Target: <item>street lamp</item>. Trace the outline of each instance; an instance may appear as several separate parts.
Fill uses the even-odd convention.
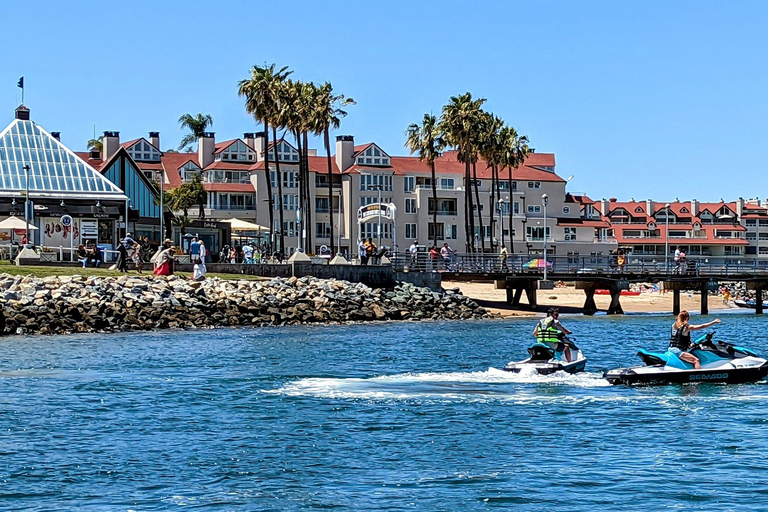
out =
[[[665,238],[665,273],[668,273],[669,269],[668,263],[669,249],[669,213],[670,203],[665,203],[665,217],[666,221]]]
[[[546,282],[547,278],[547,265],[548,267],[547,258],[547,211],[548,195],[543,193],[542,198],[544,218],[544,240],[543,244],[544,260],[544,273],[543,277]]]
[[[500,238],[502,246],[505,246],[504,221],[504,216],[505,214],[503,206],[510,199],[505,197],[498,200],[498,207],[500,223],[500,231],[501,229]]]
[[[378,232],[378,247],[381,248],[382,240],[382,230],[381,215],[382,211],[381,204],[381,192],[384,186],[379,184],[377,185],[373,185],[369,186],[369,190],[370,189],[378,190],[378,224],[377,228]]]
[[[26,186],[25,209],[25,220],[26,226],[25,235],[26,243],[29,244],[29,225],[30,221],[29,216],[29,179],[30,167],[27,163],[27,165],[22,166],[26,173]]]

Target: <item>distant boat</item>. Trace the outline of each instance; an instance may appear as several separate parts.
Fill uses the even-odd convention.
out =
[[[639,296],[641,292],[637,291],[623,290],[620,293],[620,295],[625,296]],[[596,291],[595,289],[595,294],[602,295],[610,295],[610,291],[608,290],[597,289]]]
[[[734,304],[739,307],[745,308],[749,308],[756,309],[756,300],[752,299],[746,301],[742,299],[734,299]],[[768,309],[768,301],[763,301],[763,308]]]

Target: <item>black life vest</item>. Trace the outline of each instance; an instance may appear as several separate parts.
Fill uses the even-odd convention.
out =
[[[690,347],[691,343],[690,331],[686,330],[684,325],[679,328],[675,328],[673,324],[671,331],[670,347],[678,348],[682,350],[686,350]]]

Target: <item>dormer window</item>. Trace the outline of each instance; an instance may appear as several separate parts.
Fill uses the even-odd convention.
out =
[[[359,165],[378,166],[390,166],[390,157],[374,144],[371,144],[368,148],[359,154],[356,159],[356,163]]]
[[[634,211],[636,212],[634,213],[643,213],[643,211],[642,207],[638,206],[639,207],[636,207]]]
[[[689,211],[686,207],[682,207],[680,210],[681,213],[689,213]]]
[[[190,161],[180,168],[179,171],[182,182],[187,183],[191,182],[196,176],[199,177],[201,176],[201,171],[200,167],[196,164],[194,162]]]
[[[277,153],[280,162],[299,162],[299,155],[296,149],[284,140],[279,140],[277,144],[273,144],[269,153],[269,158],[271,162],[275,162],[275,145],[277,148]]]
[[[130,156],[136,161],[144,161],[146,162],[155,161],[159,162],[161,158],[161,152],[155,148],[149,142],[144,139],[141,139],[127,149]]]
[[[255,161],[255,153],[247,146],[242,142],[238,140],[222,151],[221,156],[221,160],[230,161],[242,162]]]

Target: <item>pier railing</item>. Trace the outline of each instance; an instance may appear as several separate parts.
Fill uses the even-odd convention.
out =
[[[556,276],[622,275],[646,276],[661,277],[666,276],[719,277],[768,276],[768,261],[764,261],[739,257],[712,257],[690,258],[683,262],[651,256],[631,256],[622,261],[615,256],[551,256],[546,259],[547,273]],[[544,275],[545,258],[535,255],[510,255],[505,259],[498,255],[477,253],[473,254],[455,253],[449,258],[430,258],[428,254],[420,253],[414,256],[399,254],[390,258],[394,269],[400,271],[431,271],[472,274],[493,273],[525,274]]]

